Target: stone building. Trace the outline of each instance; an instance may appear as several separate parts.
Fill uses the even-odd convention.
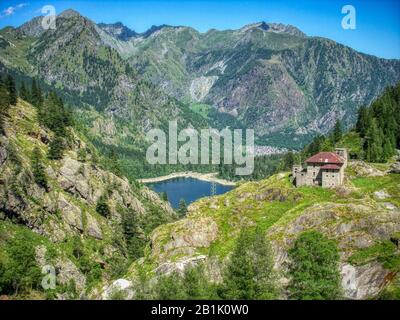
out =
[[[343,148],[336,148],[334,152],[321,152],[313,156],[306,160],[306,166],[298,165],[293,165],[292,174],[295,186],[321,186],[326,188],[335,187],[343,184],[345,174],[344,171],[347,165],[348,156],[347,155],[347,150]]]

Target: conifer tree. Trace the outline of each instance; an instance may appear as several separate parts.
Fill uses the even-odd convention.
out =
[[[288,251],[289,257],[288,274],[290,281],[287,288],[289,292],[289,298],[299,300],[330,300],[340,298],[341,294],[339,266],[339,252],[335,242],[328,239],[318,232],[312,231],[308,231],[301,234],[296,240],[293,247]]]
[[[274,266],[272,248],[270,244],[267,240],[264,232],[259,228],[257,228],[254,235],[254,239],[251,245],[251,250],[253,253],[253,262],[255,277],[255,299],[274,299],[278,294],[278,289],[276,283],[277,278],[274,270]]]
[[[118,176],[122,175],[122,171],[119,160],[117,154],[113,148],[110,150],[109,157],[109,167],[110,171],[111,171]]]
[[[249,231],[242,231],[239,237],[235,248],[230,259],[227,269],[225,272],[222,293],[222,297],[228,299],[237,299],[250,300],[254,298],[255,292],[254,271],[249,253],[248,246],[251,241],[251,237]]]
[[[356,127],[356,130],[364,140],[363,147],[366,156],[365,157],[367,161],[376,162],[385,162],[392,156],[395,154],[395,150],[400,146],[400,83],[394,87],[389,88],[377,99],[372,103],[370,107],[361,107],[359,111]]]
[[[41,90],[37,83],[35,79],[33,79],[32,82],[31,87],[30,98],[30,102],[35,106],[39,108],[40,108],[43,102],[43,98]]]
[[[22,82],[19,93],[19,95],[22,100],[29,101],[29,94],[25,86],[25,84],[26,83]]]
[[[367,161],[372,162],[380,162],[382,158],[383,150],[382,146],[383,142],[383,135],[382,130],[378,127],[377,122],[375,118],[372,118],[371,124],[369,128],[368,129],[366,136],[367,144],[367,150],[366,154],[367,156]]]
[[[222,298],[229,299],[241,299],[245,300],[260,299],[270,299],[276,297],[277,292],[275,284],[273,268],[272,255],[269,244],[268,244],[264,234],[260,229],[254,230],[243,229],[240,234],[226,270],[225,269],[223,285],[220,289],[220,294]]]
[[[342,132],[341,125],[338,119],[335,124],[335,126],[333,132],[333,143],[335,144],[339,142],[341,140],[342,136]]]
[[[16,105],[17,101],[17,93],[14,79],[13,78],[11,75],[7,75],[6,82],[6,86],[8,91],[9,97],[9,104],[14,105]]]
[[[182,280],[180,276],[177,272],[174,272],[170,275],[166,275],[159,277],[158,282],[156,288],[156,298],[162,300],[181,300],[187,298],[182,284]]]
[[[100,214],[106,217],[108,217],[110,213],[110,209],[108,205],[108,197],[106,193],[105,192],[98,200],[96,206],[96,211]]]
[[[47,179],[43,163],[43,158],[40,150],[37,146],[33,149],[31,161],[32,170],[36,183],[41,186],[46,188],[47,186]]]
[[[0,132],[3,132],[5,118],[8,112],[9,104],[9,94],[4,82],[2,80],[0,76]]]
[[[367,129],[368,109],[364,106],[361,106],[358,112],[358,117],[356,125],[356,131],[361,135],[359,136],[363,137],[366,135]]]
[[[285,154],[282,164],[282,166],[281,170],[290,170],[293,166],[295,163],[295,157],[292,151],[290,151]]]
[[[177,210],[179,217],[184,217],[186,215],[187,211],[187,205],[184,199],[182,199],[184,198],[180,199],[179,204],[178,210]]]
[[[56,133],[54,137],[51,141],[49,145],[48,156],[49,159],[55,160],[60,159],[63,157],[64,147],[64,141],[62,137],[58,134]]]
[[[188,299],[210,299],[214,298],[215,292],[214,288],[210,284],[206,276],[203,264],[198,265],[193,267],[187,267],[182,280],[182,284],[185,292]]]

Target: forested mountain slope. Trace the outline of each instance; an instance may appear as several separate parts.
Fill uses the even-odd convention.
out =
[[[158,225],[175,219],[175,214],[169,204],[159,199],[158,195],[146,188],[130,184],[127,179],[102,169],[99,152],[69,125],[63,126],[61,122],[52,131],[47,125],[49,115],[55,122],[60,114],[63,121],[67,119],[57,98],[53,95],[44,100],[41,110],[22,100],[13,105],[1,101],[0,166],[0,288],[2,294],[13,296],[36,298],[77,298],[86,294],[88,290],[108,279],[115,277],[122,272],[132,260],[141,256],[150,231]],[[45,291],[40,284],[43,276],[42,269],[45,264],[55,268],[57,275],[57,289]],[[47,108],[47,118],[41,120],[37,114]],[[59,135],[59,130],[63,130],[63,139]],[[0,89],[2,98],[5,91]]]

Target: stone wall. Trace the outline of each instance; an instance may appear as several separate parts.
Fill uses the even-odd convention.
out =
[[[323,178],[322,179],[322,187],[326,188],[333,187],[341,185],[341,172],[338,170],[324,170],[322,174]]]

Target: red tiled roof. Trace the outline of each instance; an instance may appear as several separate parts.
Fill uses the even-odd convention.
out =
[[[325,165],[320,168],[321,169],[327,169],[340,170],[340,166],[339,166],[332,164],[327,164],[329,165]]]
[[[317,163],[336,164],[342,164],[344,163],[340,156],[335,153],[331,152],[321,152],[313,156],[306,160],[306,163]]]

